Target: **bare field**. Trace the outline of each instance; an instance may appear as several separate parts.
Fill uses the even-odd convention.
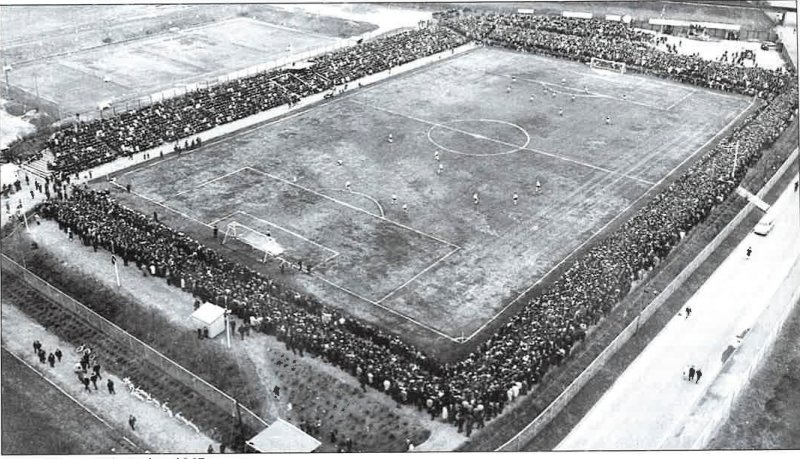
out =
[[[636,201],[737,117],[751,101],[642,76],[598,74],[581,64],[498,50],[481,49],[363,89],[304,112],[231,136],[193,153],[122,173],[118,182],[132,184],[135,194],[118,193],[123,201],[148,213],[156,209],[168,224],[207,236],[208,225],[236,221],[275,238],[289,258],[313,264],[313,275],[285,274],[284,281],[365,319],[401,333],[417,345],[429,343],[430,337],[455,341],[474,334],[622,213],[640,203]],[[277,264],[269,263],[258,268],[274,274]],[[473,204],[473,193],[479,194],[479,205]]]

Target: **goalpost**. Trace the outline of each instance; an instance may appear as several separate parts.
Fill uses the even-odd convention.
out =
[[[613,61],[596,58],[591,58],[589,65],[593,69],[611,72],[614,73],[624,74],[626,70],[626,64],[622,62]]]
[[[282,254],[284,250],[269,233],[265,234],[235,221],[227,225],[222,244],[224,244],[230,239],[239,241],[250,246],[257,251],[263,252],[262,262],[265,262],[269,256],[276,256]]]

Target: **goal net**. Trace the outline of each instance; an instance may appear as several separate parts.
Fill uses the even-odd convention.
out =
[[[590,64],[589,64],[592,69],[610,72],[613,73],[624,74],[626,69],[626,63],[613,61],[596,58],[591,58]]]
[[[240,223],[233,221],[227,225],[225,234],[223,238],[222,245],[231,240],[236,240],[250,246],[257,251],[263,253],[262,262],[265,262],[269,256],[276,256],[282,254],[284,250],[269,233],[265,234]]]

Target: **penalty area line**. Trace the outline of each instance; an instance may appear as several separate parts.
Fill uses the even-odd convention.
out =
[[[430,326],[420,322],[406,315],[378,303],[333,282],[317,274],[312,274],[312,277],[316,278],[330,285],[335,288],[344,292],[356,298],[366,302],[383,310],[391,314],[401,318],[413,324],[447,339],[454,342],[460,342],[460,340]]]

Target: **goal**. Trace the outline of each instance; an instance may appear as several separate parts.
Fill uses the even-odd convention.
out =
[[[285,252],[282,248],[269,233],[265,234],[235,221],[228,223],[223,239],[222,244],[224,244],[230,240],[236,240],[248,245],[257,251],[263,253],[262,262],[265,262],[269,256],[277,256]]]
[[[622,62],[618,62],[596,58],[591,58],[590,64],[589,64],[592,69],[600,70],[615,73],[624,74],[626,70],[626,64]]]

